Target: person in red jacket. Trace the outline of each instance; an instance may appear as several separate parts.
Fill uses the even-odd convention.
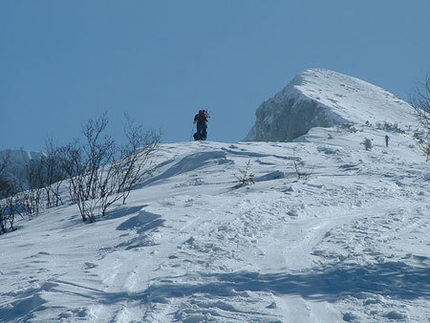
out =
[[[199,112],[195,115],[194,119],[194,123],[197,124],[197,131],[193,136],[195,140],[206,140],[207,136],[207,123],[210,117],[210,116],[206,110],[199,110]]]

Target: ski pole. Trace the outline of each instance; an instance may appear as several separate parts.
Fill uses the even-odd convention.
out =
[[[193,138],[194,127],[194,123],[193,121],[192,127],[191,138]]]

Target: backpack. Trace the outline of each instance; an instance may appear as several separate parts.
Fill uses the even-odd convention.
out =
[[[198,116],[197,120],[199,121],[197,122],[206,122],[207,120],[206,113],[203,111],[201,111]]]

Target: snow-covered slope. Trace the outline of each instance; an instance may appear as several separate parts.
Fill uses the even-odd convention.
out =
[[[405,102],[379,87],[353,77],[341,74],[333,71],[321,69],[309,69],[295,77],[290,84],[272,98],[262,103],[256,111],[256,122],[244,141],[291,141],[300,136],[306,134],[312,127],[331,127],[335,125],[352,124],[389,124],[402,126],[410,124],[413,119],[413,108]]]
[[[390,133],[390,145],[386,148],[382,139],[385,131],[366,126],[357,126],[357,131],[330,129],[315,129],[311,142],[285,143],[249,143],[227,144],[211,142],[191,142],[162,145],[154,160],[158,165],[154,174],[131,194],[126,205],[119,205],[104,218],[92,224],[82,224],[76,206],[66,206],[45,212],[31,221],[21,220],[17,231],[0,236],[0,322],[137,322],[156,323],[179,322],[189,323],[206,322],[240,323],[247,322],[428,322],[430,318],[430,223],[429,212],[430,172],[409,131]],[[255,184],[234,189],[248,160],[250,173],[255,175]],[[367,152],[360,143],[365,136],[374,139],[374,148]]]

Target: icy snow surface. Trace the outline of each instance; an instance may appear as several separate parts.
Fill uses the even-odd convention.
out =
[[[31,220],[19,220],[17,230],[0,236],[0,322],[181,322],[186,323],[209,322],[239,323],[248,322],[272,323],[305,322],[430,322],[430,221],[429,214],[430,170],[413,137],[414,126],[406,126],[407,117],[398,128],[380,129],[372,120],[366,125],[359,118],[352,127],[314,128],[295,143],[249,142],[233,144],[210,142],[188,142],[162,145],[154,158],[157,165],[156,171],[131,193],[126,205],[118,205],[92,225],[83,223],[74,205],[48,210]],[[256,183],[237,188],[238,180],[248,161]],[[364,138],[372,139],[373,149],[366,151],[362,144]],[[385,119],[374,109],[375,121]],[[390,138],[387,148],[383,137],[388,134]]]

